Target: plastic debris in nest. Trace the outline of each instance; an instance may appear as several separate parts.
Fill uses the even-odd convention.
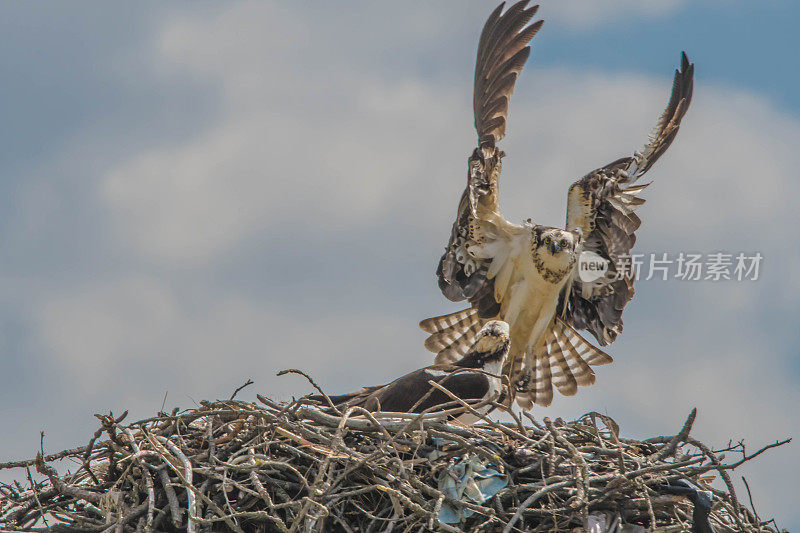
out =
[[[471,454],[453,466],[447,467],[442,473],[438,483],[438,490],[453,502],[444,503],[437,517],[442,523],[453,524],[460,523],[474,514],[473,510],[458,503],[468,501],[475,504],[482,504],[499,492],[508,485],[509,479],[508,475],[499,472],[492,467],[491,463],[485,465],[476,454]]]

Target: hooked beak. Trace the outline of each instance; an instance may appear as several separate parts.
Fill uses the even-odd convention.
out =
[[[561,251],[563,249],[559,244],[555,242],[551,242],[549,246],[549,248],[550,252],[554,255]]]

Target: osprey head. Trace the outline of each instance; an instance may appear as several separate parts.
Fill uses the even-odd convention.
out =
[[[477,335],[472,351],[476,353],[483,361],[498,360],[502,363],[508,353],[510,345],[510,329],[508,323],[498,320],[491,320],[484,325]]]
[[[532,234],[530,248],[532,259],[540,275],[549,282],[554,283],[561,281],[572,268],[577,260],[578,252],[578,247],[581,241],[579,233],[550,227],[536,225],[531,228]]]

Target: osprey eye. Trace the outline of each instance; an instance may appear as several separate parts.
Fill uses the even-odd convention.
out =
[[[551,240],[549,236],[545,238],[544,241],[545,244],[550,244]]]
[[[564,239],[562,239],[560,243],[561,248],[562,247],[566,247],[567,245],[567,241]]]

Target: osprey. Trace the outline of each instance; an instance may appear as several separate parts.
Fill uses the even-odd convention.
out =
[[[622,330],[622,311],[634,293],[632,275],[618,266],[628,256],[636,239],[635,232],[642,222],[633,211],[645,201],[637,196],[648,184],[635,184],[668,148],[691,101],[693,86],[693,66],[683,53],[681,69],[676,71],[670,100],[643,149],[590,172],[568,188],[565,230],[536,224],[529,220],[521,225],[511,223],[501,215],[498,204],[498,182],[503,154],[496,144],[504,135],[509,101],[516,80],[530,52],[529,42],[541,27],[543,20],[528,25],[538,8],[522,0],[503,13],[503,3],[492,12],[483,28],[478,47],[474,84],[474,117],[479,143],[468,160],[468,178],[448,244],[437,268],[438,284],[445,297],[452,301],[469,301],[471,308],[420,322],[421,328],[430,334],[424,345],[437,355],[434,362],[442,364],[458,360],[472,345],[476,334],[487,320],[500,319],[510,324],[511,348],[502,372],[510,377],[511,393],[522,408],[529,409],[533,404],[550,405],[554,387],[564,395],[575,395],[578,386],[594,384],[593,366],[613,362],[611,357],[582,338],[577,330],[588,330],[602,347],[613,342]],[[601,259],[608,266],[595,280],[581,280],[576,265],[581,254]]]
[[[449,396],[429,383],[435,382],[469,404],[477,404],[490,399],[499,399],[502,391],[501,371],[510,347],[509,325],[501,321],[489,321],[475,334],[473,346],[463,357],[452,363],[435,364],[407,374],[386,385],[375,387],[366,387],[359,392],[331,397],[332,402],[338,407],[360,406],[370,411],[420,413],[461,407]],[[458,416],[450,416],[463,423],[472,423],[477,419],[472,413],[465,413]],[[478,413],[486,414],[495,408],[492,404],[477,408]],[[323,397],[317,395],[309,397],[318,401],[323,401]]]

